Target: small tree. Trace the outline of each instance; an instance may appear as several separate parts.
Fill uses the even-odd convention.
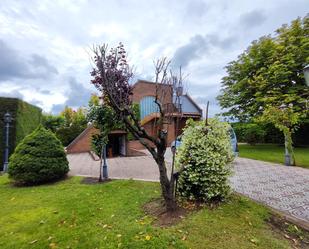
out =
[[[282,107],[269,106],[264,110],[262,116],[256,119],[259,120],[257,121],[271,123],[282,132],[283,132],[285,144],[285,165],[295,165],[295,157],[293,149],[292,134],[296,129],[298,124],[301,117],[300,113],[294,112],[294,111],[291,105],[287,106],[280,106]]]
[[[16,182],[24,184],[36,184],[43,183],[61,178],[65,176],[69,170],[68,162],[66,156],[64,149],[61,143],[52,132],[40,126],[32,133],[24,138],[16,148],[15,151],[10,158],[9,171],[8,169],[9,177],[15,180]]]
[[[160,176],[160,181],[162,193],[168,211],[174,210],[176,206],[174,195],[174,183],[173,174],[169,179],[167,172],[164,156],[167,144],[167,131],[164,122],[166,118],[168,110],[164,104],[167,97],[172,98],[174,90],[181,81],[181,77],[177,77],[169,73],[170,62],[165,58],[158,60],[155,64],[155,81],[156,85],[155,102],[159,110],[157,121],[157,132],[156,136],[150,136],[141,125],[138,118],[135,114],[131,99],[132,91],[132,87],[129,82],[133,75],[132,71],[127,62],[127,56],[123,45],[120,43],[119,47],[108,50],[108,45],[98,46],[93,49],[94,54],[93,59],[95,66],[91,74],[93,78],[92,82],[96,87],[105,97],[109,104],[115,112],[119,120],[124,124],[127,131],[129,132],[144,145],[151,154],[158,165]]]
[[[189,120],[182,136],[182,145],[179,149],[176,157],[177,165],[180,169],[181,173],[179,177],[179,184],[178,191],[182,197],[192,200],[205,201],[222,200],[228,195],[230,188],[228,182],[228,177],[231,171],[229,165],[232,162],[233,156],[229,132],[230,127],[227,123],[221,122],[216,119],[210,119],[207,126],[204,121],[197,121]]]
[[[92,136],[91,141],[92,149],[100,158],[100,170],[99,181],[102,182],[103,163],[103,159],[105,160],[104,156],[106,152],[106,146],[108,142],[108,134],[114,129],[121,129],[123,125],[121,125],[117,119],[117,116],[114,111],[110,106],[106,104],[100,105],[99,101],[99,97],[94,94],[89,102],[89,106],[87,116],[88,121],[94,124],[94,127],[98,129],[99,133]]]

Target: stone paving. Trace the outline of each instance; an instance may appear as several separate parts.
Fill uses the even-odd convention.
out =
[[[261,202],[273,208],[283,212],[295,218],[309,226],[309,170],[297,167],[289,167],[277,164],[242,158],[237,158],[234,163],[234,173],[230,180],[232,188],[237,192],[245,195],[259,202]],[[150,181],[158,181],[159,177],[158,169],[152,157],[148,154],[147,156],[133,157],[124,157],[112,158],[107,160],[108,165],[109,177],[116,179],[131,179]],[[69,154],[68,158],[70,165],[70,175],[76,175],[91,176],[98,177],[99,173],[99,161],[95,161],[89,153],[81,153],[77,154]],[[171,161],[171,154],[168,149],[166,156],[168,163]]]
[[[230,178],[231,184],[234,190],[255,200],[263,203],[273,208],[284,212],[291,216],[301,220],[309,224],[309,170],[298,167],[289,167],[277,164],[243,158],[237,158],[234,163],[234,175]]]
[[[159,172],[157,168],[156,164],[150,155],[148,156],[130,157],[118,157],[107,159],[108,171],[109,177],[113,179],[131,179],[149,181],[158,181],[159,177]],[[69,175],[76,175],[98,177],[99,175],[99,161],[95,161],[89,153],[78,153],[74,154],[68,154],[67,157],[69,161],[70,169]]]

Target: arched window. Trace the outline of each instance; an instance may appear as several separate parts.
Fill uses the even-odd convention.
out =
[[[140,102],[140,106],[141,120],[145,118],[147,116],[153,113],[155,113],[159,112],[159,110],[158,106],[155,102],[155,97],[151,96],[145,96],[147,97],[143,97]]]

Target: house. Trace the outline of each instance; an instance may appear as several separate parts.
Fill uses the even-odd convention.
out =
[[[140,108],[140,123],[149,135],[153,136],[157,135],[158,107],[154,101],[157,92],[158,100],[162,105],[165,110],[166,115],[164,118],[164,127],[168,134],[167,141],[168,146],[179,135],[181,134],[187,120],[190,119],[199,120],[202,116],[202,110],[188,94],[181,94],[177,100],[177,102],[173,93],[172,86],[163,84],[158,85],[153,82],[142,80],[138,80],[133,86],[132,103],[138,103]],[[107,146],[107,153],[109,157],[118,156],[126,156],[140,154],[139,150],[144,149],[144,146],[137,140],[129,140],[126,132],[122,130],[114,130],[109,135],[109,142]],[[91,151],[91,137],[98,132],[91,124],[66,148],[68,153],[78,153]]]

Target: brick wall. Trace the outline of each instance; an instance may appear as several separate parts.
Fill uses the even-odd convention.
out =
[[[135,103],[139,103],[142,98],[146,96],[155,96],[156,92],[156,85],[157,84],[149,82],[140,80],[138,82],[134,84],[133,91],[132,101]],[[159,100],[164,104],[168,103],[172,103],[171,94],[172,94],[172,90],[171,86],[167,85],[158,85],[158,92]]]
[[[79,135],[67,148],[67,153],[75,153],[86,152],[91,151],[91,139],[92,135],[97,134],[98,134],[98,130],[96,128],[92,127],[88,127],[84,132]]]

